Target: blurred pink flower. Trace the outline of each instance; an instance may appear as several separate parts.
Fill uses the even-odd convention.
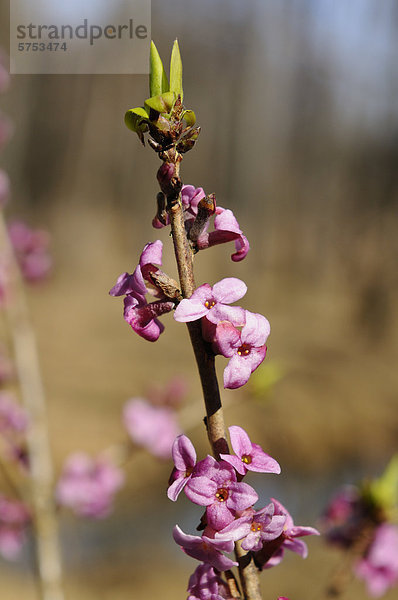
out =
[[[16,434],[24,433],[26,431],[28,424],[28,417],[25,411],[16,401],[14,397],[11,393],[2,391],[4,392],[0,392],[0,434],[4,436],[12,436]]]
[[[132,440],[136,445],[144,448],[157,457],[163,459],[167,459],[171,458],[171,450],[175,439],[181,432],[177,422],[175,412],[168,408],[152,406],[145,399],[139,398],[133,398],[126,403],[123,412],[123,418],[124,424]]]
[[[374,597],[380,597],[385,594],[390,587],[398,584],[398,526],[386,523],[377,527],[374,538],[368,551],[366,556],[356,565],[355,570],[357,576],[366,582],[369,594]]]
[[[48,252],[49,240],[49,236],[47,232],[40,230],[35,230],[31,229],[24,223],[20,221],[15,221],[8,226],[8,233],[24,278],[31,282],[42,280],[48,275],[52,266],[52,260]]]
[[[75,453],[68,457],[65,464],[56,488],[56,499],[62,505],[72,509],[76,515],[91,518],[103,518],[109,515],[112,510],[115,493],[124,485],[124,474],[119,468],[101,456],[93,458],[84,453]]]
[[[6,559],[11,560],[15,560],[19,555],[25,540],[25,530],[30,521],[31,517],[28,507],[22,502],[15,500],[10,500],[0,495],[0,554]]]

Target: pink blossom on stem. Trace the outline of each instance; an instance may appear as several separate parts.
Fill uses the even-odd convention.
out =
[[[219,352],[230,359],[228,364],[224,371],[224,387],[232,389],[238,388],[244,385],[248,380],[251,374],[263,361],[266,355],[266,341],[270,332],[270,326],[268,320],[262,315],[245,311],[245,323],[241,331],[237,329],[228,321],[220,321],[217,325],[215,337]]]
[[[124,485],[124,474],[119,468],[101,456],[93,458],[84,453],[76,453],[68,457],[56,488],[56,497],[59,504],[71,508],[76,515],[96,519],[106,517],[111,513],[115,494]]]
[[[124,302],[124,319],[136,333],[148,341],[154,342],[158,339],[164,328],[158,317],[174,309],[174,303],[166,300],[162,292],[151,281],[150,274],[158,272],[159,268],[155,264],[162,264],[162,253],[163,243],[158,240],[146,245],[141,254],[139,263],[133,274],[125,273],[120,275],[115,285],[111,289],[109,294],[113,296],[120,296],[125,295]],[[150,294],[159,300],[151,303],[146,302],[146,294]]]
[[[256,551],[261,550],[264,542],[268,542],[277,538],[282,534],[286,520],[286,516],[282,515],[274,515],[274,505],[271,503],[257,512],[250,508],[246,509],[241,516],[237,518],[226,527],[215,534],[215,539],[229,539],[234,541],[243,540],[242,544],[242,548],[247,551],[251,550]]]
[[[19,556],[26,537],[25,532],[28,525],[31,519],[31,515],[27,506],[20,501],[8,499],[0,495],[0,553],[5,559],[14,560]]]
[[[35,230],[31,229],[24,223],[20,221],[15,221],[8,226],[8,233],[24,278],[30,282],[40,281],[47,277],[52,267],[52,260],[48,252],[49,240],[49,236],[47,232],[40,230]]]
[[[157,318],[171,311],[172,311],[175,305],[170,301],[161,300],[150,303],[138,299],[131,295],[127,295],[124,299],[124,319],[140,337],[152,342],[156,341],[164,330],[164,326]]]
[[[193,444],[186,435],[180,435],[174,441],[172,449],[172,455],[175,466],[170,477],[168,490],[167,494],[170,500],[176,501],[179,495],[191,477],[196,463],[196,453]]]
[[[275,499],[270,498],[275,507],[274,516],[282,516],[286,518],[283,530],[280,536],[274,540],[264,542],[261,550],[255,552],[254,556],[255,562],[259,569],[270,568],[280,563],[283,559],[285,548],[298,554],[303,558],[307,558],[308,550],[307,545],[301,540],[296,538],[311,535],[319,535],[319,532],[314,528],[310,527],[296,526],[291,515],[281,503]]]
[[[261,446],[252,443],[248,435],[244,429],[238,426],[231,426],[229,429],[231,444],[236,456],[220,454],[221,458],[233,466],[241,475],[245,475],[248,470],[257,472],[270,473],[275,473],[279,474],[281,471],[280,466],[277,461],[263,451]]]
[[[233,213],[230,209],[225,209],[221,207],[217,207],[214,223],[215,231],[209,233],[204,232],[197,241],[197,245],[199,249],[203,249],[231,241],[235,241],[235,253],[231,254],[231,259],[235,262],[239,262],[245,258],[250,249],[249,243],[247,239],[243,234]]]
[[[189,579],[188,590],[189,594],[187,600],[228,600],[231,598],[229,589],[226,583],[215,571],[213,567],[208,564],[202,563],[196,569]]]
[[[182,300],[177,307],[174,314],[175,320],[181,322],[190,322],[205,317],[212,323],[217,323],[222,319],[227,319],[232,322],[239,324],[243,324],[244,316],[243,308],[226,306],[242,298],[245,294],[247,290],[246,284],[242,281],[232,277],[221,280],[212,287],[208,284],[203,284],[196,289],[190,298]]]
[[[188,482],[185,488],[186,495],[193,502],[202,506],[206,506],[207,521],[209,526],[215,530],[221,530],[234,520],[237,511],[242,511],[254,504],[258,500],[258,496],[254,489],[247,484],[237,481],[235,470],[227,463],[223,461],[217,462],[213,457],[209,456],[197,464],[193,477]]]
[[[377,527],[374,538],[366,555],[355,567],[355,574],[366,582],[369,594],[374,597],[380,597],[386,593],[390,587],[398,584],[398,526],[387,523],[383,523]]]
[[[186,534],[176,525],[173,530],[173,537],[175,541],[187,555],[211,566],[220,571],[226,570],[238,565],[238,563],[225,556],[222,552],[229,553],[233,551],[234,545],[233,541],[217,540],[203,535],[203,537]]]
[[[171,457],[171,453],[174,440],[181,432],[177,422],[175,412],[169,408],[152,406],[144,399],[140,398],[133,398],[127,402],[123,410],[123,422],[133,442],[137,445],[144,448],[158,458],[167,460]]]

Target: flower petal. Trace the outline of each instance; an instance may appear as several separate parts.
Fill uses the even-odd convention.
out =
[[[270,325],[267,319],[263,315],[246,311],[246,323],[242,330],[242,342],[257,347],[263,346],[265,344],[270,332]]]
[[[230,304],[240,299],[245,295],[247,291],[247,287],[245,283],[239,279],[232,277],[228,277],[230,278],[225,278],[218,282],[213,286],[213,294],[216,301],[222,303]]]
[[[224,388],[229,389],[236,389],[246,384],[252,372],[250,366],[244,358],[239,356],[236,353],[230,360],[227,366],[224,371]],[[219,326],[217,324],[217,329]]]
[[[241,458],[244,455],[250,455],[252,450],[252,444],[250,439],[246,431],[242,428],[238,426],[230,426],[229,431],[231,442],[232,447],[236,455]]]
[[[209,311],[200,300],[190,299],[183,299],[178,305],[175,311],[174,315],[174,319],[179,322],[189,322],[197,320],[205,316]]]
[[[172,450],[172,455],[174,462],[175,466],[178,470],[185,471],[189,467],[193,467],[196,462],[196,452],[194,447],[192,443],[189,438],[185,435],[179,435],[174,442]]]

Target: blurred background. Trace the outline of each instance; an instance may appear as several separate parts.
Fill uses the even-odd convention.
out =
[[[226,276],[240,277],[249,287],[243,306],[267,316],[272,328],[264,373],[277,370],[282,376],[267,392],[254,395],[246,389],[225,393],[227,422],[249,428],[251,436],[282,464],[282,475],[262,477],[261,501],[275,495],[288,506],[299,524],[314,526],[324,504],[335,486],[379,473],[397,447],[398,321],[397,317],[398,93],[398,4],[393,0],[245,0],[167,0],[152,0],[152,36],[166,63],[174,37],[178,37],[183,60],[185,104],[195,110],[202,131],[195,149],[186,155],[182,165],[182,180],[216,193],[218,203],[233,210],[252,247],[242,263],[230,262],[231,244],[200,252],[195,261],[197,283],[214,282]],[[203,457],[208,451],[201,419],[200,387],[185,328],[165,316],[166,331],[155,345],[136,336],[122,319],[122,302],[107,295],[120,272],[134,270],[143,245],[160,237],[164,243],[164,268],[176,276],[168,231],[150,228],[155,211],[157,156],[123,125],[124,111],[141,104],[148,95],[148,76],[14,76],[0,108],[15,122],[15,134],[0,159],[12,180],[12,198],[6,214],[50,231],[54,258],[53,277],[43,286],[29,291],[29,302],[36,331],[48,403],[51,440],[57,474],[67,454],[78,449],[94,453],[124,437],[120,412],[127,398],[145,395],[149,382],[164,385],[173,375],[183,375],[190,382],[185,412],[190,414],[188,431]],[[119,493],[114,514],[103,522],[84,522],[67,515],[60,520],[68,597],[72,600],[183,598],[193,564],[174,544],[170,530],[176,522],[192,534],[200,512],[182,499],[174,506],[164,495],[171,465],[140,454],[128,464],[128,485]],[[339,561],[339,554],[325,548],[321,539],[309,540],[310,554],[305,562],[294,555],[262,576],[266,597],[320,598],[327,578]],[[29,547],[19,564],[0,563],[2,600],[35,599]],[[8,8],[0,5],[1,47],[8,47]],[[364,587],[355,581],[345,597],[350,600],[364,598]],[[226,363],[218,359],[220,376]]]

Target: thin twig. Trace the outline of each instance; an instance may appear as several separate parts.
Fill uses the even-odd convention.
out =
[[[34,514],[35,538],[37,554],[38,572],[42,600],[65,600],[62,585],[62,574],[55,503],[53,493],[53,469],[48,434],[45,396],[40,371],[35,337],[31,324],[21,275],[8,235],[3,215],[0,216],[0,232],[1,246],[9,261],[10,275],[10,296],[5,307],[9,328],[12,335],[17,373],[24,405],[30,417],[30,424],[27,434],[27,447],[29,458],[31,485],[31,497]]]

